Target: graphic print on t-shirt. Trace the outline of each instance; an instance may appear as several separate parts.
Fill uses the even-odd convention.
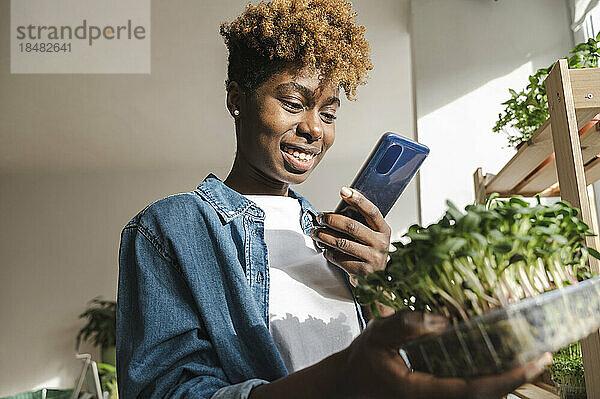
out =
[[[356,309],[351,293],[344,279],[342,270],[327,263],[321,252],[315,248],[313,240],[302,232],[300,223],[301,209],[299,201],[290,197],[259,195],[247,195],[249,199],[257,204],[265,213],[265,238],[268,252],[270,288],[269,293],[269,328],[288,371],[292,372],[311,365],[336,352],[346,348],[360,332]]]

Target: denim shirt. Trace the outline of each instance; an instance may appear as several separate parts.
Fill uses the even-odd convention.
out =
[[[170,196],[152,203],[135,216],[123,229],[121,236],[117,309],[117,368],[120,398],[125,399],[141,397],[164,398],[247,398],[252,388],[284,376],[288,373],[268,329],[269,275],[267,249],[264,239],[264,213],[255,203],[228,187],[213,174],[209,174],[196,190]],[[301,226],[306,235],[313,226],[317,212],[305,198],[289,189],[289,196],[299,199],[301,206]],[[355,299],[358,317],[362,330],[366,324]]]

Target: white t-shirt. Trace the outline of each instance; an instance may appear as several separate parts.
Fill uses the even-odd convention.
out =
[[[270,281],[269,300],[269,328],[278,349],[287,368],[290,373],[311,365],[338,351],[345,349],[360,332],[359,322],[355,305],[350,290],[343,277],[343,271],[335,266],[328,264],[322,253],[315,248],[313,240],[302,232],[300,221],[302,208],[296,198],[271,195],[247,195],[246,197],[257,204],[265,213],[265,240],[267,244]]]

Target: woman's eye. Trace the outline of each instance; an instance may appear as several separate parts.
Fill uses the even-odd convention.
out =
[[[331,123],[336,120],[336,116],[330,113],[321,113],[322,117],[324,118],[326,122]]]
[[[283,104],[289,108],[294,109],[292,110],[298,111],[302,110],[304,108],[303,105],[298,103],[285,100],[280,100]]]

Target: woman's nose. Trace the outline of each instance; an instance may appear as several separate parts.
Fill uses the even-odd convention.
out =
[[[311,141],[317,140],[323,136],[323,131],[320,118],[316,115],[311,112],[305,112],[304,114],[306,115],[302,122],[298,125],[297,132],[304,136],[311,136],[307,138]]]

